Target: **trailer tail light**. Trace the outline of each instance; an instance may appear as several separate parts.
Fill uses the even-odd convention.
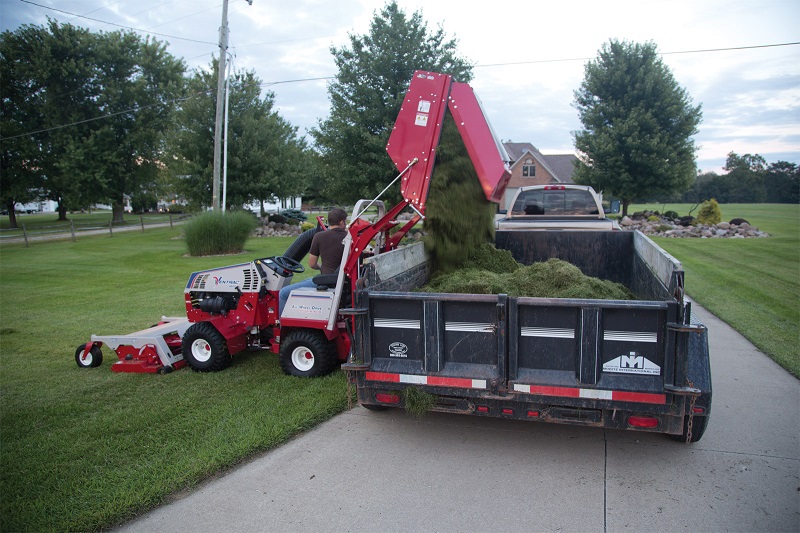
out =
[[[541,415],[539,411],[531,410],[528,411],[527,412],[527,417],[530,418],[537,418]]]
[[[655,428],[659,426],[659,422],[658,418],[652,417],[630,416],[627,421],[629,426],[643,428]]]
[[[375,399],[379,402],[389,404],[399,404],[401,399],[399,395],[395,394],[385,393],[375,393]]]
[[[514,414],[514,410],[511,408],[503,408],[501,411],[503,415],[512,415]]]
[[[489,408],[488,406],[484,406],[480,405],[476,407],[476,411],[479,413],[481,413],[485,414],[489,413]]]
[[[697,406],[692,408],[692,413],[695,414],[703,414],[705,413],[705,409],[703,407],[699,407]]]

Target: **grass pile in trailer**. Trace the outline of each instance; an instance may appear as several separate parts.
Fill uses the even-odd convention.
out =
[[[421,290],[425,292],[478,294],[506,294],[519,297],[630,300],[634,298],[630,291],[622,284],[584,275],[579,268],[565,261],[554,258],[527,266],[517,263],[508,251],[496,249],[492,244],[486,243],[472,250],[462,267],[453,271],[436,274]]]

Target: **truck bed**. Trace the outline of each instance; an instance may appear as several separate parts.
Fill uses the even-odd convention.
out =
[[[625,284],[638,299],[633,301],[523,298],[493,295],[437,294],[412,292],[427,280],[427,264],[421,244],[379,256],[367,263],[361,289],[357,296],[356,335],[350,362],[345,367],[357,383],[360,403],[374,408],[386,403],[403,406],[402,390],[411,385],[436,396],[435,410],[523,419],[653,431],[679,435],[685,431],[685,414],[689,408],[706,417],[710,408],[711,390],[705,329],[690,317],[690,312],[683,302],[683,272],[680,264],[639,232],[499,232],[496,237],[496,247],[510,250],[517,261],[526,264],[555,257],[577,265],[585,274]],[[651,427],[629,427],[631,415],[647,416]]]

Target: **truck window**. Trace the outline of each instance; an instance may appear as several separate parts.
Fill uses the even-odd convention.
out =
[[[597,215],[598,213],[595,201],[590,192],[586,190],[562,189],[535,189],[519,193],[511,212],[512,216],[538,215],[565,216]]]

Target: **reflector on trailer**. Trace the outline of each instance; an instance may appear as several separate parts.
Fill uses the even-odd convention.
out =
[[[476,410],[477,410],[478,413],[488,413],[489,411],[489,407],[487,406],[477,406]]]
[[[514,410],[511,408],[503,408],[501,412],[505,415],[512,415],[514,414]]]
[[[536,418],[540,416],[540,412],[538,411],[530,411],[530,409],[527,413],[527,416],[530,418]]]
[[[627,421],[629,425],[633,427],[650,428],[654,428],[659,426],[659,421],[657,418],[653,417],[629,416]]]
[[[382,393],[375,393],[375,399],[381,403],[396,404],[400,404],[400,396],[396,394]]]

